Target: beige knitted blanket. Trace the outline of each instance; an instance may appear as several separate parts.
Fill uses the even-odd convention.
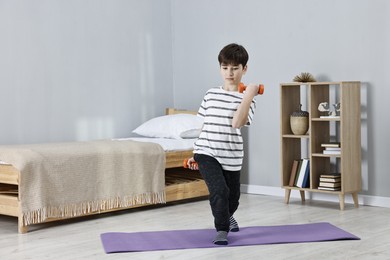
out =
[[[152,143],[138,142],[129,140],[125,141],[100,140],[98,141],[59,143],[27,145],[0,146],[0,160],[11,164],[20,171],[19,182],[19,199],[25,225],[40,223],[49,218],[68,218],[115,208],[127,207],[140,204],[165,203],[165,153],[160,145]]]

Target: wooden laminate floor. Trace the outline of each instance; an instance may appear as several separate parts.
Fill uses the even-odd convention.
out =
[[[150,252],[110,254],[105,254],[99,237],[101,233],[112,231],[129,232],[183,229],[208,228],[213,227],[208,201],[204,200],[170,204],[164,206],[135,209],[95,216],[33,226],[28,234],[17,234],[17,222],[15,218],[0,215],[0,259],[114,259],[186,259],[273,259],[374,259],[390,259],[390,209],[377,207],[361,206],[356,209],[350,204],[346,204],[345,211],[340,211],[338,203],[314,201],[308,201],[303,205],[297,200],[291,199],[290,204],[286,205],[283,198],[267,196],[242,194],[240,207],[235,216],[240,226],[296,224],[315,222],[328,222],[360,237],[360,241],[345,241],[265,245],[229,248],[194,249]]]

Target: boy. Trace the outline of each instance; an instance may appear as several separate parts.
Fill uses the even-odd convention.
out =
[[[213,243],[219,245],[228,245],[227,235],[229,231],[234,232],[239,231],[239,227],[233,216],[239,204],[240,190],[240,171],[242,166],[243,154],[243,143],[240,128],[245,125],[249,125],[252,121],[256,104],[254,98],[258,92],[258,86],[254,84],[248,85],[244,94],[238,93],[237,89],[242,77],[247,72],[247,62],[249,57],[247,52],[243,46],[236,44],[229,44],[222,49],[218,55],[218,59],[220,66],[220,71],[223,81],[223,86],[208,90],[198,111],[198,116],[204,117],[204,122],[200,136],[194,145],[194,157],[188,160],[188,167],[195,170],[199,170],[208,187],[210,205],[214,219],[214,223],[217,233]],[[198,164],[191,164],[194,162]]]

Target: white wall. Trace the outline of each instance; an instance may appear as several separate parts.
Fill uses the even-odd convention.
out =
[[[170,1],[136,0],[41,0],[27,1],[0,0],[0,111],[1,117],[0,144],[4,144],[85,140],[128,136],[135,127],[147,119],[164,113],[165,106],[173,106],[171,14]]]
[[[390,141],[386,137],[390,127],[390,117],[387,112],[387,101],[390,95],[390,77],[388,73],[390,57],[390,3],[385,0],[364,1],[332,0],[297,0],[293,1],[285,0],[268,1],[250,0],[235,1],[231,0],[198,1],[172,0],[173,27],[174,87],[175,106],[196,109],[199,105],[205,91],[209,88],[221,84],[218,68],[217,56],[220,49],[225,45],[232,42],[243,44],[250,54],[249,69],[244,82],[263,82],[265,86],[265,95],[257,98],[258,105],[254,123],[248,130],[247,164],[243,174],[243,183],[252,185],[280,187],[279,146],[280,141],[279,134],[279,83],[292,81],[293,77],[301,72],[307,71],[311,73],[320,81],[358,80],[363,82],[362,93],[363,194],[390,197],[388,186],[390,182],[388,152]]]

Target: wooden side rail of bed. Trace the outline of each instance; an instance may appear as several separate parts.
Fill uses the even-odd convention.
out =
[[[208,196],[208,190],[206,185],[199,172],[188,170],[183,168],[183,160],[192,156],[192,150],[185,150],[187,151],[166,152],[165,186],[166,202],[170,202],[194,198],[200,198]],[[20,199],[18,195],[20,173],[16,168],[11,165],[0,164],[0,215],[6,215],[13,216],[18,218],[18,229],[20,233],[26,233],[28,230],[28,226],[23,223],[20,205]],[[81,216],[91,215],[138,207],[146,206],[151,204],[142,204],[123,208],[123,207],[106,210],[102,210],[98,212],[88,213]],[[167,114],[186,113],[191,113],[190,111],[167,109]],[[67,218],[57,219],[51,218],[44,221],[45,222],[55,221],[65,219]]]

